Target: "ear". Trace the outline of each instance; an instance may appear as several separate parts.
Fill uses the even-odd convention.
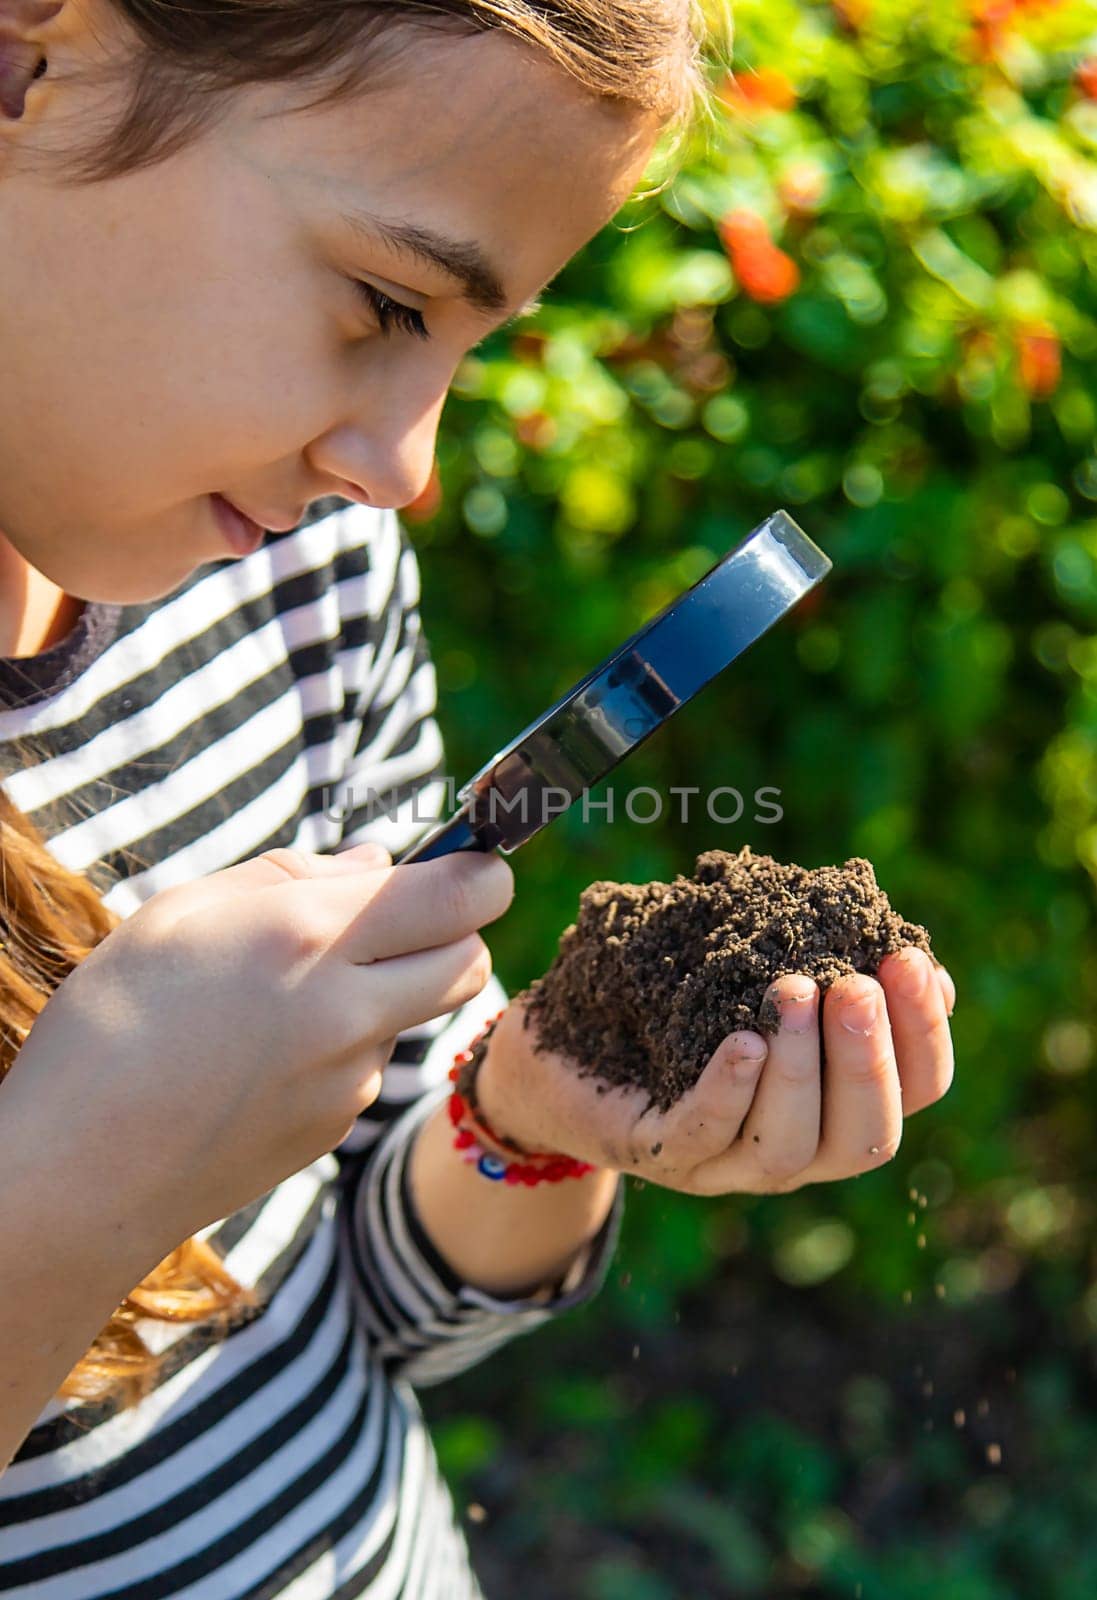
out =
[[[42,42],[43,29],[63,10],[63,0],[0,0],[0,119],[19,120],[24,112],[28,87],[49,68]]]

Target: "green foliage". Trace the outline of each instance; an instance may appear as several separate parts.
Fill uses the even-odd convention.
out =
[[[957,983],[955,1084],[943,1101],[909,1120],[897,1160],[869,1176],[788,1196],[694,1202],[651,1188],[631,1191],[620,1258],[633,1276],[628,1294],[610,1284],[580,1326],[609,1340],[664,1334],[689,1364],[691,1328],[671,1322],[678,1304],[754,1264],[802,1293],[856,1301],[863,1317],[972,1316],[989,1339],[998,1305],[1020,1283],[1057,1322],[1063,1363],[1083,1362],[1097,1330],[1092,1265],[1097,818],[1097,27],[1086,2],[926,5],[920,0],[742,0],[736,8],[736,69],[719,122],[660,196],[633,204],[558,276],[537,318],[491,339],[464,362],[443,422],[440,508],[415,529],[451,772],[460,780],[779,504],[787,507],[835,562],[827,582],[614,775],[614,784],[737,786],[747,804],[734,825],[670,807],[656,825],[569,814],[515,857],[516,902],[490,935],[497,970],[513,991],[545,969],[588,881],[671,879],[703,849],[751,847],[811,866],[867,854],[897,910],[926,926]],[[1083,1557],[1094,1488],[1088,1464],[1061,1480],[1054,1509],[1039,1488],[1061,1451],[1092,1456],[1093,1428],[1075,1415],[1033,1435],[1026,1494],[1006,1511],[987,1486],[942,1536],[865,1551],[841,1510],[844,1485],[816,1468],[817,1503],[794,1513],[786,1504],[767,1416],[753,1412],[740,1443],[764,1451],[756,1472],[724,1482],[728,1547],[707,1533],[705,1496],[685,1513],[704,1430],[690,1408],[653,1418],[611,1468],[624,1478],[621,1505],[590,1502],[590,1511],[643,1526],[650,1482],[673,1484],[677,1514],[738,1594],[801,1592],[793,1573],[814,1572],[820,1595],[1077,1596],[1094,1592],[1093,1559]],[[608,1413],[565,1388],[545,1401],[544,1424],[603,1435]],[[766,1579],[730,1508],[759,1493],[774,1527]],[[583,1594],[645,1593],[627,1555],[609,1553]],[[781,820],[755,820],[754,791],[778,788]],[[970,1461],[942,1468],[956,1496],[974,1488]],[[547,1367],[564,1331],[537,1335]],[[825,1442],[805,1439],[788,1451],[803,1460]],[[942,1464],[918,1457],[927,1485]]]

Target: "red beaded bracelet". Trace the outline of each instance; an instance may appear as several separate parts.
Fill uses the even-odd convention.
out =
[[[486,1052],[486,1039],[502,1014],[501,1010],[475,1038],[468,1049],[458,1052],[448,1076],[455,1086],[448,1103],[450,1119],[456,1130],[454,1145],[466,1162],[476,1165],[478,1171],[492,1181],[533,1186],[542,1182],[558,1182],[567,1177],[581,1177],[595,1170],[594,1165],[557,1153],[524,1151],[510,1139],[496,1133],[487,1122],[475,1101],[475,1076]],[[524,1161],[485,1148],[477,1139],[478,1134],[495,1144],[524,1156]],[[456,1086],[459,1081],[465,1082],[465,1095]]]

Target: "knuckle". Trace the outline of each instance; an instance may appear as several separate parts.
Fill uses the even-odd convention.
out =
[[[331,930],[317,909],[306,906],[295,907],[293,916],[284,916],[272,921],[264,931],[263,942],[267,954],[279,969],[318,957],[329,945]]]
[[[767,1076],[774,1078],[777,1084],[800,1090],[813,1083],[818,1077],[818,1066],[816,1061],[803,1056],[795,1055],[789,1057],[777,1056],[772,1059]]]
[[[311,872],[305,856],[300,850],[290,846],[273,847],[263,853],[263,858],[290,877],[296,879],[311,877]]]
[[[757,1165],[765,1173],[766,1177],[782,1185],[789,1182],[799,1174],[808,1163],[810,1156],[806,1159],[803,1154],[790,1145],[782,1147],[775,1146],[765,1152],[760,1145],[754,1147]]]
[[[787,1176],[777,1176],[767,1186],[767,1192],[782,1195],[793,1193],[804,1186],[804,1181],[800,1175],[800,1168],[797,1171]]]
[[[706,1187],[706,1179],[693,1173],[679,1175],[675,1182],[675,1188],[680,1192],[687,1195],[700,1198],[706,1198],[711,1197],[711,1190]]]
[[[707,1164],[702,1163],[686,1180],[682,1187],[684,1192],[702,1198],[713,1198],[732,1192],[742,1194],[753,1192],[750,1180],[736,1176],[733,1183],[727,1174],[715,1167],[709,1171]]]
[[[881,1087],[889,1082],[892,1074],[892,1064],[886,1056],[876,1050],[857,1058],[844,1069],[843,1075],[848,1082],[858,1087]]]
[[[783,1182],[781,1184],[777,1192],[781,1194],[787,1194],[795,1192],[804,1187],[806,1181],[803,1177],[801,1171],[798,1172]]]

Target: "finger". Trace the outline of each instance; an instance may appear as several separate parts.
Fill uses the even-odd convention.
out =
[[[827,1181],[850,1176],[886,1163],[898,1150],[902,1135],[901,1091],[883,988],[876,980],[862,973],[840,977],[826,993],[823,1004],[823,1030],[826,1058],[823,1104],[823,1133],[817,1162],[820,1180]]]
[[[936,1102],[947,1092],[953,1077],[954,1057],[944,995],[927,954],[913,945],[887,956],[878,969],[878,978],[885,992],[901,1086],[903,1115],[908,1116]]]
[[[780,1186],[805,1170],[815,1159],[820,1137],[821,1089],[817,984],[804,974],[784,975],[771,984],[765,996],[780,1013],[780,1030],[770,1038],[766,1068],[742,1132],[742,1141],[765,1179]]]
[[[332,859],[343,861],[348,860],[363,859],[372,855],[383,859],[383,864],[390,865],[392,861],[391,854],[387,848],[380,843],[370,841],[352,845],[341,846],[332,853]]]
[[[311,995],[311,1002],[324,1018],[324,1027],[334,1055],[360,1050],[364,1040],[396,1034],[449,1013],[479,995],[492,973],[491,952],[476,932],[451,943],[362,965],[340,961],[319,963],[301,980]]]
[[[501,855],[461,852],[427,862],[363,872],[346,871],[324,884],[322,895],[311,881],[291,881],[269,889],[256,906],[264,917],[300,918],[315,931],[317,927],[330,928],[330,952],[353,964],[362,965],[453,943],[498,918],[509,908],[513,893],[513,872]]]
[[[655,1180],[692,1172],[700,1165],[725,1152],[739,1132],[749,1110],[767,1055],[766,1039],[750,1030],[740,1030],[725,1037],[712,1055],[696,1083],[667,1111],[648,1110],[632,1127],[630,1139],[633,1162],[651,1168]]]
[[[199,906],[210,907],[224,900],[235,899],[242,894],[284,885],[287,881],[341,876],[379,870],[391,865],[391,856],[383,846],[371,843],[348,848],[334,855],[312,852],[294,847],[277,847],[206,876],[164,888],[154,897],[159,913],[180,917]]]
[[[934,972],[943,994],[947,1015],[951,1017],[956,1002],[956,989],[955,984],[948,970],[942,965],[935,965]]]

